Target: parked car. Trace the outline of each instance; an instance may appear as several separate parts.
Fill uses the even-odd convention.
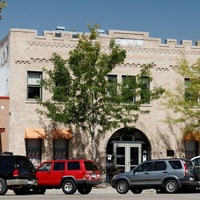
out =
[[[199,182],[195,180],[193,169],[193,163],[189,160],[175,158],[177,159],[162,159],[146,161],[140,164],[131,171],[118,174],[114,176],[111,182],[112,187],[116,189],[118,193],[123,194],[127,193],[130,189],[134,194],[141,193],[145,189],[155,189],[159,192],[175,193],[180,189],[185,190],[183,189],[187,189],[195,190],[199,183]]]
[[[194,166],[194,173],[196,180],[200,181],[200,156],[195,156],[197,157],[194,157],[190,160],[193,162]]]
[[[38,179],[38,184],[36,188],[35,187],[35,191],[37,190],[39,194],[45,193],[46,189],[54,189],[52,188],[58,189],[62,188],[63,192],[66,194],[74,194],[77,190],[82,194],[87,194],[91,192],[93,186],[95,186],[101,183],[100,171],[98,170],[97,166],[94,161],[90,160],[82,159],[73,159],[71,160],[54,160],[46,161],[41,164],[36,171],[36,176]]]
[[[30,189],[32,189],[36,184],[37,186],[37,180],[35,176],[35,169],[33,165],[30,160],[26,157],[24,156],[14,155],[11,153],[7,153],[5,154],[1,154],[0,157],[0,195],[5,195],[8,189],[13,190],[15,194],[23,194],[28,193]]]

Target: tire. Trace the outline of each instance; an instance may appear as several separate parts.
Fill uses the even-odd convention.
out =
[[[168,181],[167,180],[165,184],[164,188],[165,186],[165,191],[168,193],[176,193],[178,190],[179,189],[178,186],[177,182],[174,180],[169,180]]]
[[[126,181],[122,180],[120,181],[118,181],[116,185],[116,189],[119,194],[125,194],[129,191],[129,187]]]
[[[5,195],[8,189],[7,186],[6,181],[2,178],[0,178],[0,195]]]
[[[156,189],[156,193],[159,194],[165,194],[166,193],[165,189],[161,188],[157,188],[159,189]]]
[[[23,195],[30,194],[30,189],[28,188],[22,188],[18,189],[14,189],[13,192],[17,195]]]
[[[135,188],[131,188],[131,192],[134,194],[138,194],[142,193],[143,189]]]
[[[62,184],[62,189],[65,194],[74,194],[75,193],[77,188],[76,185],[73,180],[71,180],[67,179],[69,180],[64,180]]]
[[[45,194],[46,190],[46,188],[34,188],[33,191],[34,194]]]
[[[92,188],[93,187],[87,186],[81,186],[77,188],[80,194],[89,194],[91,192]]]

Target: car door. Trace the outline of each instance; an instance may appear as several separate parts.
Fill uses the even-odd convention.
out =
[[[63,176],[64,176],[65,172],[65,162],[63,161],[55,161],[51,163],[50,162],[44,163],[39,169],[37,173],[38,183],[39,181],[38,185],[43,186],[48,186],[52,187],[55,186],[59,187]]]
[[[153,169],[152,170],[149,174],[150,176],[150,178],[149,178],[152,185],[159,185],[163,182],[162,181],[164,178],[168,173],[167,169],[167,165],[166,165],[165,161],[155,161],[153,165]]]
[[[133,170],[133,176],[130,177],[131,186],[132,185],[139,186],[151,184],[150,181],[151,181],[150,178],[150,172],[152,171],[153,163],[152,161],[148,161],[146,162],[145,162],[141,164],[137,167],[134,169]]]
[[[42,162],[42,166],[41,164],[37,170],[36,175],[36,176],[38,180],[38,186],[47,186],[52,184],[52,180],[51,173],[52,162],[44,162],[43,164]]]
[[[53,164],[51,172],[51,176],[53,184],[53,185],[58,186],[60,186],[61,181],[63,177],[65,174],[65,161],[55,161]]]

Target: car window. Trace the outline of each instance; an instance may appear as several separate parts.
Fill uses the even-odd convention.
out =
[[[19,158],[17,155],[15,158],[14,156],[17,166],[20,167],[25,168],[30,170],[34,170],[35,168],[31,161],[29,160],[27,159],[29,158],[19,156]]]
[[[165,162],[163,161],[157,161],[154,163],[154,166],[153,170],[155,171],[166,170],[166,166],[167,167]]]
[[[39,171],[50,171],[52,163],[50,162],[46,163],[44,163],[39,169]]]
[[[55,162],[54,164],[53,171],[65,170],[63,169],[65,169],[65,162]]]
[[[169,163],[173,169],[182,169],[182,166],[180,161],[169,161]]]
[[[197,158],[192,161],[193,162],[195,166],[200,166],[200,158]]]
[[[68,169],[69,170],[80,170],[80,164],[77,160],[77,162],[69,162],[67,163]]]
[[[7,168],[11,166],[12,166],[12,164],[9,158],[7,157],[1,157],[0,162],[0,167],[3,168]]]
[[[146,163],[142,163],[136,170],[136,172],[141,172],[152,171],[152,168],[153,162],[144,162]]]
[[[84,161],[84,163],[86,170],[91,171],[97,171],[98,169],[95,163],[90,161]]]

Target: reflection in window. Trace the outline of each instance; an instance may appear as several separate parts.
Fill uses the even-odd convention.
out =
[[[64,170],[65,168],[65,162],[54,162],[54,165],[53,170],[55,171]]]
[[[122,76],[123,83],[122,84],[122,101],[126,103],[131,103],[135,102],[136,94],[136,89],[135,91],[136,85],[136,77],[134,76]]]
[[[117,75],[109,75],[107,76],[108,80],[108,94],[107,94],[110,99],[110,100],[114,99],[114,98],[117,94]]]
[[[142,77],[140,85],[141,89],[141,95],[140,93],[141,102],[144,104],[149,104],[150,102],[150,78],[148,77]]]
[[[39,169],[39,171],[50,171],[52,163],[44,163]]]
[[[78,162],[68,162],[68,170],[80,170],[80,163]]]
[[[198,94],[196,94],[195,89],[195,83],[191,82],[193,81],[188,78],[185,78],[185,101],[189,103],[194,103],[195,105],[198,101]]]
[[[146,162],[142,164],[137,168],[137,172],[143,172],[148,171],[152,171],[152,162]]]

